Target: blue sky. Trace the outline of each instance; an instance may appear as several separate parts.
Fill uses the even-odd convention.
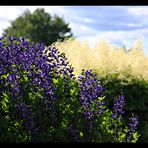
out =
[[[37,8],[44,8],[46,12],[50,13],[52,15],[56,14],[61,17],[63,17],[65,21],[69,23],[69,25],[72,29],[72,31],[79,41],[87,41],[90,45],[91,46],[95,45],[96,42],[102,39],[104,39],[108,41],[113,44],[120,46],[125,46],[128,48],[132,47],[134,44],[138,39],[142,39],[143,41],[143,46],[145,54],[148,55],[148,6],[0,6],[0,34],[2,34],[3,30],[4,29],[9,26],[10,26],[10,21],[15,19],[19,16],[27,9],[28,9],[32,12]]]

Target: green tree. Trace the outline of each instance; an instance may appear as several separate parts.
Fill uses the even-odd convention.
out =
[[[48,12],[47,14],[43,8],[39,8],[41,9],[37,9],[32,13],[31,14],[29,10],[26,11],[20,16],[15,20],[11,21],[11,26],[5,29],[3,33],[4,36],[8,36],[12,35],[16,37],[29,37],[31,41],[36,43],[40,42],[44,42],[46,45],[46,46],[50,45],[58,40],[60,40],[62,41],[67,38],[72,37],[73,37],[73,33],[71,32],[71,28],[69,27],[69,23],[66,23],[63,18],[59,17],[60,16],[55,15],[52,17]]]

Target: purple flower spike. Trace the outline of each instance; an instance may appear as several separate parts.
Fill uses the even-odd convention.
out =
[[[129,128],[129,132],[127,134],[126,141],[128,142],[132,141],[133,137],[133,135],[136,131],[137,132],[139,124],[138,116],[133,114],[131,114],[133,115],[129,118],[130,122],[128,126]]]
[[[124,114],[125,110],[124,112],[124,108],[126,104],[125,103],[125,99],[123,95],[118,96],[114,101],[113,112],[112,118],[113,116],[113,118],[120,117],[118,118],[122,119],[122,114]]]
[[[103,96],[102,91],[103,89],[96,77],[96,74],[93,73],[92,70],[88,70],[84,71],[83,69],[82,76],[79,76],[78,79],[80,83],[80,103],[85,113],[85,115],[84,115],[86,119],[91,119],[92,115],[91,114],[92,112],[88,110],[92,107],[93,102],[98,104],[98,112],[96,113],[101,114],[102,114],[104,110],[104,107],[105,103],[102,99],[102,101],[98,100],[98,97],[102,97]]]

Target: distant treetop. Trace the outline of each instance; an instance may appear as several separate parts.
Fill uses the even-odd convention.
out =
[[[29,10],[26,11],[20,16],[11,22],[11,26],[10,26],[5,29],[4,30],[3,34],[4,36],[8,36],[12,35],[18,37],[22,36],[23,37],[29,37],[31,41],[36,43],[40,42],[44,42],[47,47],[58,40],[64,41],[63,40],[68,38],[73,37],[73,33],[71,32],[71,28],[69,27],[69,23],[66,23],[63,18],[59,17],[60,16],[54,15],[53,17],[42,8],[38,8],[32,13],[31,14]]]

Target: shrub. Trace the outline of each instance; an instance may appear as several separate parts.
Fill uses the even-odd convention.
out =
[[[81,110],[84,115],[84,117],[87,121],[88,126],[87,124],[88,133],[86,134],[87,140],[85,141],[93,142],[91,141],[98,142],[137,142],[138,139],[140,135],[138,134],[137,129],[139,124],[138,117],[133,114],[132,113],[132,117],[128,118],[133,122],[129,123],[129,126],[126,126],[127,121],[125,120],[124,122],[123,118],[124,110],[126,104],[125,99],[123,95],[119,95],[118,97],[114,99],[113,108],[113,110],[108,108],[106,104],[105,94],[104,96],[103,91],[104,90],[97,79],[97,75],[87,70],[82,72],[82,76],[78,76],[78,80],[80,83],[80,94],[79,99],[80,97]],[[99,139],[97,138],[100,137]]]
[[[126,97],[128,102],[128,103],[126,106],[126,114],[127,118],[128,116],[131,112],[136,112],[139,116],[140,123],[141,123],[139,127],[139,132],[142,133],[142,134],[139,139],[140,142],[146,142],[148,137],[148,133],[143,131],[147,131],[147,118],[148,108],[147,104],[148,92],[148,81],[144,80],[140,79],[142,80],[134,79],[134,78],[129,81],[128,82],[127,78],[121,79],[117,78],[116,74],[106,76],[102,77],[99,76],[99,74],[97,78],[101,81],[102,86],[105,88],[104,93],[108,98],[107,103],[110,108],[111,108],[112,104],[112,102],[116,96],[122,92],[124,92],[125,99]],[[131,78],[133,77],[131,76],[130,76]]]
[[[9,40],[10,42],[7,46],[1,37],[0,46],[0,101],[1,105],[0,112],[1,115],[0,120],[1,127],[0,141],[3,142],[74,142],[137,142],[140,135],[138,134],[137,130],[139,122],[137,116],[133,115],[129,118],[132,122],[126,127],[127,122],[122,120],[122,116],[124,112],[124,96],[119,96],[114,103],[113,111],[105,105],[105,97],[103,93],[103,87],[97,79],[97,76],[92,71],[84,70],[78,80],[75,77],[73,73],[74,68],[69,63],[66,58],[64,53],[60,53],[57,49],[51,47],[47,49],[45,49],[44,43],[35,44],[31,43],[24,38],[16,38],[10,35]]]
[[[59,53],[56,49],[48,48],[49,52],[48,56],[43,54],[44,48],[44,43],[36,44],[31,44],[24,38],[15,39],[12,35],[9,39],[11,44],[6,45],[1,38],[0,49],[0,86],[1,92],[0,90],[1,110],[0,108],[1,116],[1,131],[5,131],[0,135],[0,141],[20,142],[33,141],[31,142],[42,141],[52,141],[54,135],[51,134],[54,130],[58,128],[59,124],[57,113],[58,113],[56,103],[60,97],[56,93],[57,89],[59,89],[55,87],[57,79],[62,86],[60,92],[62,95],[63,91],[66,98],[71,90],[72,91],[74,81],[70,86],[68,82],[73,80],[73,70],[71,66],[68,66],[68,63],[65,58],[64,54]]]
[[[148,119],[147,121],[148,105],[148,69],[148,57],[145,55],[141,46],[141,42],[137,41],[131,49],[127,50],[123,48],[119,48],[104,41],[99,42],[95,47],[90,48],[87,43],[82,43],[76,40],[69,40],[62,42],[57,42],[51,45],[65,52],[65,54],[70,62],[74,66],[75,70],[74,72],[78,77],[80,74],[82,69],[93,69],[94,72],[97,73],[97,77],[101,82],[103,88],[105,88],[104,92],[108,99],[106,103],[110,108],[112,107],[114,98],[119,94],[124,92],[124,96],[128,99],[128,103],[126,109],[127,115],[133,111],[140,115],[140,122],[139,133],[143,133],[138,141],[142,142],[146,142],[148,138],[147,130]]]

